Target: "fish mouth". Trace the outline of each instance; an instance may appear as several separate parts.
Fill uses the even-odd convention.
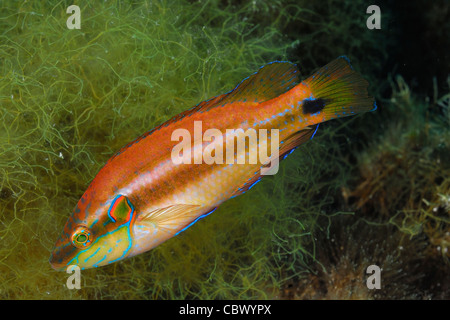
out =
[[[59,262],[57,258],[55,256],[53,252],[49,259],[49,262],[52,268],[57,271],[63,271],[65,270],[67,266],[65,263]]]
[[[61,257],[64,257],[64,252],[61,248],[63,247],[59,246],[56,246],[53,250],[49,259],[49,262],[52,268],[57,271],[62,271],[66,270],[68,266],[66,261]]]

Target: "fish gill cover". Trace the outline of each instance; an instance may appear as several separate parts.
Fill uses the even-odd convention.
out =
[[[448,298],[448,283],[441,282],[440,287],[426,287],[425,273],[431,270],[438,279],[448,278],[449,155],[448,88],[437,90],[434,99],[424,102],[413,96],[404,82],[387,80],[386,62],[392,41],[383,32],[373,33],[365,27],[365,1],[329,1],[326,7],[317,1],[106,1],[81,4],[81,30],[69,30],[66,26],[68,1],[1,1],[0,15],[0,298],[8,299],[161,299],[348,298],[348,294],[332,295],[333,291],[353,292],[352,274],[357,278],[370,255],[376,253],[378,262],[391,261],[390,254],[402,245],[405,264],[418,263],[425,267],[413,269],[420,274],[390,296],[389,290],[362,294],[355,298],[423,297]],[[101,268],[82,272],[82,290],[67,290],[67,274],[53,271],[48,262],[48,256],[65,221],[89,183],[111,155],[131,140],[180,112],[208,98],[228,91],[262,65],[275,60],[287,60],[297,63],[303,76],[343,54],[347,54],[372,84],[371,89],[382,101],[382,112],[321,127],[315,139],[282,161],[278,175],[264,179],[243,196],[230,200],[201,222],[148,253]],[[380,249],[370,245],[364,259],[355,253],[366,241],[351,227],[340,227],[343,215],[349,225],[363,223],[375,240],[390,242]],[[390,263],[392,281],[398,281],[398,264]],[[392,242],[384,238],[387,227],[393,233]],[[328,249],[341,257],[323,256]],[[398,126],[398,119],[403,119],[404,126]],[[323,283],[340,284],[327,287]]]

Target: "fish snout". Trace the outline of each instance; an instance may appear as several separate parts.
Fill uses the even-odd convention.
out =
[[[67,266],[60,257],[60,249],[55,249],[51,254],[50,259],[49,257],[49,262],[52,268],[57,271],[63,271]]]

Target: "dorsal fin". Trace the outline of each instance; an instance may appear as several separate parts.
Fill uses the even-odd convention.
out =
[[[289,62],[280,62],[276,61],[261,67],[259,71],[246,78],[231,91],[204,101],[200,103],[193,108],[182,113],[169,120],[170,122],[179,120],[179,119],[197,112],[205,112],[215,107],[238,101],[245,102],[263,102],[274,98],[286,92],[299,83],[299,74],[297,66]]]
[[[306,142],[311,139],[314,135],[318,125],[315,125],[304,129],[295,133],[282,142],[279,152],[279,160],[283,160],[287,155],[300,145]],[[258,170],[252,177],[241,186],[232,194],[231,198],[235,197],[244,193],[250,189],[258,182],[259,182],[262,176],[261,174],[261,170]],[[269,166],[269,162],[268,164],[262,167]]]
[[[232,90],[229,92],[204,101],[189,109],[177,115],[160,125],[147,132],[123,147],[108,160],[110,161],[128,148],[161,128],[198,112],[205,112],[215,107],[234,102],[263,102],[274,98],[286,92],[299,83],[299,74],[297,66],[289,62],[283,62],[275,61],[262,67],[255,73],[245,79]]]
[[[222,106],[229,103],[238,102],[256,102],[260,103],[274,98],[286,92],[299,83],[299,74],[297,66],[289,62],[280,62],[276,61],[261,67],[259,71],[246,78],[232,90],[229,92],[202,102],[191,109],[186,111],[169,121],[174,121],[197,112],[204,112],[218,106]]]
[[[259,102],[263,102],[274,98],[286,92],[299,83],[299,74],[297,66],[289,62],[280,62],[276,61],[261,67],[257,72],[245,79],[230,92],[222,102],[223,103],[227,103],[240,101]]]

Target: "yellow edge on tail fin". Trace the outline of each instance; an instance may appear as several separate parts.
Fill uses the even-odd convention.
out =
[[[363,112],[376,110],[376,106],[374,98],[369,96],[367,90],[369,83],[358,73],[353,69],[347,57],[342,56],[324,66],[303,82],[309,87],[313,95],[309,101],[305,101],[303,105],[303,114],[319,112],[324,116],[324,121],[341,117],[351,116]]]

